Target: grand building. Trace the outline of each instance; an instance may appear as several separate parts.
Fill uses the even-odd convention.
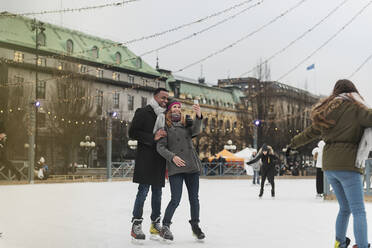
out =
[[[70,163],[84,163],[94,167],[106,166],[107,121],[114,112],[118,114],[113,120],[112,132],[113,138],[113,161],[120,161],[134,155],[128,144],[128,129],[136,109],[145,106],[151,98],[154,90],[159,87],[167,88],[170,92],[170,96],[178,99],[184,106],[185,114],[193,115],[191,106],[196,99],[201,106],[204,118],[202,133],[193,140],[201,158],[213,155],[221,150],[231,140],[237,150],[266,142],[278,147],[285,145],[291,135],[304,129],[309,123],[308,108],[319,99],[305,91],[276,82],[262,82],[253,78],[225,79],[219,80],[218,85],[207,84],[203,78],[196,80],[175,75],[170,71],[152,67],[126,47],[116,42],[58,26],[7,13],[0,13],[0,118],[6,121],[8,137],[8,154],[11,159],[28,161],[29,136],[36,136],[36,157],[45,157],[49,166],[58,173],[66,171]],[[89,148],[80,146],[87,135],[96,146]],[[258,128],[253,124],[256,119],[260,121]],[[29,127],[36,123],[36,131]],[[35,102],[40,102],[40,107],[35,107]],[[32,117],[35,111],[36,118]]]
[[[223,88],[238,87],[244,93],[244,97],[241,98],[244,105],[252,114],[253,119],[258,121],[257,124],[258,148],[264,143],[270,144],[276,148],[276,150],[280,150],[287,144],[293,136],[302,131],[311,124],[310,115],[311,108],[315,103],[319,101],[320,97],[312,94],[307,91],[286,85],[282,83],[273,81],[261,81],[255,78],[234,78],[218,80],[218,86]],[[250,122],[248,126],[256,128]]]

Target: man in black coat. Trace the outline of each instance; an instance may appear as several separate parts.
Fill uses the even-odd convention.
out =
[[[161,198],[162,192],[162,188],[165,184],[165,176],[166,160],[156,151],[156,142],[161,138],[167,135],[163,129],[157,131],[154,136],[153,132],[154,126],[158,115],[164,112],[167,104],[169,95],[167,90],[163,88],[159,88],[155,90],[153,99],[151,99],[148,105],[142,108],[137,109],[133,118],[129,131],[129,138],[137,140],[138,144],[133,179],[134,182],[139,184],[133,211],[131,236],[136,239],[145,239],[145,235],[142,230],[142,222],[143,208],[148,192],[151,186],[152,195],[151,204],[152,209],[151,218],[152,223],[150,229],[151,234],[158,234],[161,228],[160,225]]]
[[[4,167],[9,170],[15,174],[18,180],[22,179],[21,178],[21,174],[7,158],[5,143],[6,137],[6,133],[5,129],[4,122],[0,120],[0,165],[6,166]]]

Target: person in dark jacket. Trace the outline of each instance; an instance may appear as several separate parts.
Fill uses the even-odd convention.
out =
[[[193,234],[200,240],[205,238],[205,234],[201,230],[198,224],[200,207],[199,202],[199,177],[202,166],[201,162],[192,142],[192,137],[197,136],[201,131],[202,117],[199,104],[193,105],[193,109],[197,117],[189,127],[186,122],[184,116],[181,112],[181,103],[177,101],[170,101],[165,116],[165,129],[167,132],[167,137],[161,138],[157,144],[157,151],[166,159],[171,192],[171,199],[166,209],[163,220],[163,227],[160,236],[167,240],[173,240],[173,235],[170,230],[171,221],[175,211],[179,204],[182,195],[183,181],[188,191],[191,214],[191,218],[190,222]]]
[[[271,196],[275,198],[275,185],[274,181],[275,173],[276,173],[275,166],[279,159],[278,158],[274,153],[273,149],[269,146],[265,144],[261,147],[261,148],[257,156],[252,160],[246,163],[249,165],[254,163],[261,159],[262,164],[261,167],[261,186],[260,190],[259,197],[262,197],[264,191],[264,187],[266,178],[268,178],[272,188],[271,189]]]
[[[4,122],[0,120],[0,165],[2,165],[6,167],[4,168],[9,170],[17,176],[15,177],[19,180],[21,180],[21,174],[9,160],[8,161],[6,150],[6,137],[7,139],[6,132]]]
[[[337,80],[332,94],[315,105],[311,112],[312,124],[301,133],[294,137],[288,147],[287,152],[293,148],[295,149],[317,139],[323,139],[325,143],[323,150],[322,166],[325,176],[330,183],[333,189],[339,204],[339,211],[336,222],[336,235],[335,248],[343,248],[349,245],[350,239],[346,237],[346,233],[350,216],[352,213],[354,222],[354,234],[357,244],[352,248],[365,248],[369,247],[367,233],[367,224],[364,200],[364,195],[361,174],[363,174],[363,168],[358,167],[356,160],[360,159],[357,156],[359,143],[366,128],[372,127],[372,109],[368,108],[366,104],[353,83],[347,79]],[[367,159],[367,157],[361,159]]]
[[[139,184],[133,211],[131,236],[135,239],[145,240],[145,235],[142,230],[143,211],[144,203],[150,188],[152,192],[151,203],[152,208],[150,233],[153,235],[158,235],[161,228],[160,224],[161,204],[162,188],[165,184],[165,161],[156,150],[156,142],[161,138],[166,136],[165,130],[159,130],[153,135],[154,125],[158,115],[162,114],[165,110],[166,105],[168,101],[168,91],[163,88],[159,88],[154,91],[154,96],[146,107],[137,109],[133,118],[129,131],[129,138],[137,140],[138,144],[133,178],[133,182]]]

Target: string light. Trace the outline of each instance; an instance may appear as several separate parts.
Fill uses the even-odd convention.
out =
[[[240,7],[248,3],[254,1],[252,0],[247,0],[228,8],[218,12],[196,20],[191,22],[174,27],[164,31],[155,33],[150,35],[144,36],[140,38],[136,38],[128,41],[125,41],[124,44],[126,45],[148,39],[159,37],[165,34],[170,33],[195,24],[199,24],[207,20],[218,16]]]
[[[195,37],[218,26],[238,16],[251,9],[260,5],[264,0],[261,0],[255,4],[248,7],[242,10],[237,13],[222,20],[199,31],[193,33],[175,41],[166,44],[162,46],[143,53],[139,56],[141,57],[157,52],[166,48],[168,48],[175,45],[179,43]],[[126,61],[132,60],[138,58],[136,57],[132,57],[125,60]]]
[[[351,78],[356,74],[363,68],[365,64],[367,64],[368,61],[372,58],[372,54],[368,56],[367,59],[364,60],[362,64],[358,66],[356,70],[352,73],[350,75],[348,78]]]
[[[307,30],[292,41],[288,43],[288,45],[279,50],[275,53],[269,57],[261,63],[258,66],[261,66],[270,61],[280,54],[284,52],[293,45],[297,42],[305,37],[305,36],[313,31],[325,21],[330,17],[340,8],[347,2],[350,0],[345,0],[342,2],[333,9],[323,18],[318,22]],[[243,73],[238,77],[241,77],[250,73],[254,71],[257,66],[256,66],[254,66],[248,71]]]
[[[360,10],[344,25],[335,33],[320,46],[316,49],[309,55],[302,60],[288,71],[281,76],[279,77],[277,81],[279,81],[291,73],[295,70],[301,65],[313,56],[324,47],[328,44],[335,38],[344,30],[351,24],[354,22],[357,17],[358,17],[371,5],[372,1],[370,1]]]
[[[58,10],[51,10],[36,12],[29,12],[16,14],[8,13],[0,13],[0,16],[6,16],[10,17],[19,16],[33,16],[37,15],[54,14],[58,14],[72,12],[79,12],[89,10],[104,8],[109,7],[119,7],[129,3],[134,2],[141,1],[139,0],[127,0],[125,1],[117,2],[99,5],[82,7],[78,8],[69,8]]]
[[[244,40],[250,37],[259,32],[268,26],[274,23],[278,20],[286,15],[307,1],[308,0],[302,0],[297,3],[297,4],[285,11],[257,29],[253,31],[234,42],[215,52],[210,54],[205,57],[185,66],[180,69],[174,72],[180,72],[185,70],[196,65],[209,59],[233,47]]]

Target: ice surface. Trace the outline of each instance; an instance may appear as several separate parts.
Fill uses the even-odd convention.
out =
[[[262,199],[258,198],[259,186],[252,186],[251,180],[218,180],[200,179],[201,227],[207,237],[204,243],[197,243],[192,235],[189,223],[190,214],[186,188],[184,187],[182,200],[175,214],[171,228],[176,240],[169,246],[184,248],[192,247],[215,248],[239,247],[280,248],[299,247],[304,248],[325,247],[333,247],[334,239],[334,225],[339,205],[334,201],[325,201],[315,198],[315,179],[286,179],[276,180],[276,199],[270,197],[270,186],[266,186],[266,190]],[[0,248],[114,248],[139,247],[132,244],[130,234],[132,211],[137,188],[137,184],[130,182],[45,184],[0,186],[0,230],[3,234],[0,243]],[[143,228],[147,238],[141,247],[164,247],[164,244],[149,239],[150,215],[150,197],[145,203]],[[168,183],[163,192],[162,214],[170,198]],[[366,203],[367,219],[372,220],[372,203]],[[354,241],[351,219],[347,235]],[[372,236],[369,230],[370,240]]]

